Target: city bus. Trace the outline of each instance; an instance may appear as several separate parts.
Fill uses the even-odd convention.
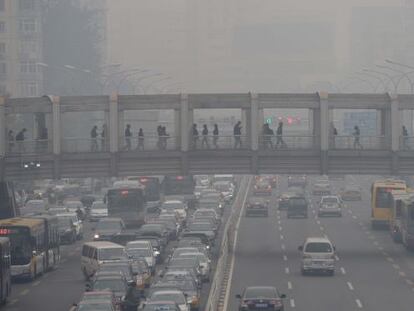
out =
[[[17,279],[23,278],[31,280],[45,272],[45,261],[47,249],[45,242],[45,227],[43,219],[17,217],[8,219],[0,220],[0,236],[10,238],[11,254],[11,274],[12,278]]]
[[[159,202],[161,198],[161,190],[160,181],[158,177],[156,177],[152,176],[152,177],[143,176],[141,177],[128,177],[128,180],[138,181],[144,188],[145,200],[146,198],[147,203],[152,202]]]
[[[389,223],[389,228],[390,234],[394,242],[401,243],[401,221],[402,208],[403,200],[412,196],[404,190],[392,190],[391,195],[392,204],[391,217]]]
[[[165,196],[178,196],[182,198],[187,204],[189,208],[194,208],[196,200],[194,193],[195,185],[196,184],[193,176],[165,176],[162,184],[163,192]]]
[[[407,189],[405,181],[400,180],[378,180],[373,183],[371,189],[371,224],[373,229],[384,228],[388,228],[391,217],[392,211],[392,197],[391,192],[397,190],[401,190],[406,191]]]
[[[58,265],[60,261],[60,242],[58,222],[58,218],[59,217],[45,214],[32,216],[31,217],[43,220],[43,223],[45,230],[44,242],[45,246],[45,252],[44,265],[45,271],[49,271],[55,269]]]
[[[401,218],[401,232],[402,242],[406,249],[410,250],[414,250],[414,197],[412,194],[410,197],[402,201]]]
[[[123,181],[118,181],[114,182],[113,187],[107,190],[105,200],[107,204],[108,212],[108,217],[120,217],[124,222],[127,228],[136,228],[142,225],[145,219],[145,199],[143,186],[137,181],[131,181],[125,180]]]
[[[11,264],[10,245],[10,240],[6,237],[0,237],[0,304],[5,304],[11,293]]]

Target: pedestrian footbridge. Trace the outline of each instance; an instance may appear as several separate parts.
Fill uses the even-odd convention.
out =
[[[9,180],[44,178],[120,176],[134,175],[231,173],[236,174],[276,173],[291,174],[414,174],[414,148],[413,125],[414,96],[401,94],[262,94],[246,93],[242,94],[191,94],[151,95],[71,96],[67,97],[47,96],[36,98],[0,98],[0,179]],[[282,135],[266,135],[262,128],[266,122],[275,134],[279,122],[284,123]],[[234,136],[233,126],[241,120],[241,135]],[[24,128],[28,130],[24,134],[24,140],[16,140],[16,135]],[[194,138],[192,129],[193,123],[197,124],[199,135],[198,139]],[[353,125],[360,126],[360,137],[353,135]],[[207,124],[209,134],[202,136],[202,124]],[[131,136],[124,137],[127,124],[131,126]],[[213,135],[214,124],[218,124],[219,134]],[[91,134],[93,126],[97,126],[96,136]],[[143,136],[138,136],[139,127],[143,129]],[[160,126],[166,129],[160,132],[156,130]]]

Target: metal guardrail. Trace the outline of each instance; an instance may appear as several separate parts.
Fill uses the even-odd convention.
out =
[[[132,151],[136,152],[141,151],[167,150],[177,150],[181,147],[179,146],[180,137],[174,136],[146,136],[142,138],[136,137],[126,138],[128,137],[119,137],[119,151]]]
[[[62,143],[62,151],[67,153],[88,152],[107,152],[109,149],[109,141],[104,139],[98,138],[94,139],[90,138],[63,138]]]
[[[46,154],[52,152],[52,140],[44,140],[38,139],[36,140],[13,141],[7,141],[7,150],[6,155],[28,154]]]
[[[342,149],[350,150],[357,149],[364,150],[362,149],[371,150],[383,150],[387,149],[386,139],[385,136],[361,136],[357,137],[353,136],[330,136],[330,149],[339,149],[344,150]]]
[[[318,147],[315,142],[316,142],[316,136],[310,135],[284,135],[280,136],[270,135],[264,135],[259,137],[260,147],[261,149],[266,150],[289,149],[297,150],[304,149],[312,149]]]
[[[227,277],[227,270],[233,249],[233,246],[235,242],[235,229],[241,212],[243,208],[242,203],[243,205],[244,196],[247,192],[250,183],[251,177],[244,177],[240,182],[236,199],[233,204],[231,213],[226,223],[223,233],[223,237],[220,248],[219,258],[217,262],[216,269],[211,285],[208,300],[206,304],[205,311],[216,311],[220,309],[220,298],[222,298],[222,291],[224,283]]]
[[[194,137],[190,137],[191,149],[195,150],[218,149],[250,149],[250,143],[247,136],[221,135],[222,136],[207,135],[205,136],[201,135],[196,138]]]
[[[414,150],[414,136],[401,136],[400,139],[400,150],[404,151],[405,150]]]

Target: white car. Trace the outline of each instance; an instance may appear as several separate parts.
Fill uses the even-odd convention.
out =
[[[161,208],[161,210],[175,210],[176,212],[179,216],[182,222],[183,221],[186,219],[187,215],[187,205],[183,201],[177,200],[169,200],[162,203]]]
[[[199,176],[195,176],[196,181],[198,185],[203,186],[209,186],[210,184],[210,179],[208,175],[197,175]]]
[[[213,184],[213,188],[219,192],[223,198],[225,202],[228,202],[232,200],[234,195],[234,186],[231,182],[227,181],[218,181]]]
[[[156,263],[155,253],[147,248],[130,248],[125,250],[129,258],[133,260],[142,259],[144,259],[151,270],[152,274],[154,274],[155,273]]]
[[[321,199],[319,206],[318,212],[318,216],[320,217],[327,216],[337,216],[341,217],[342,215],[342,204],[341,199],[337,196],[323,196]]]
[[[323,237],[308,237],[304,242],[298,249],[302,252],[302,256],[301,271],[303,275],[307,274],[309,272],[325,272],[330,275],[334,275],[335,269],[335,248],[331,241],[327,238]]]
[[[108,209],[106,204],[102,201],[97,201],[93,202],[91,207],[90,212],[89,220],[92,221],[97,221],[102,218],[108,217]]]
[[[182,253],[181,252],[178,258],[191,258],[195,257],[198,259],[200,268],[201,276],[202,280],[208,282],[210,279],[211,265],[211,261],[204,253],[198,252],[184,252],[186,253]]]

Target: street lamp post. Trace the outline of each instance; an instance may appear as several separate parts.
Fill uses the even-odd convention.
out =
[[[144,89],[144,94],[147,94],[150,89],[154,84],[164,81],[172,79],[172,78],[168,76],[154,81],[153,81],[148,85]]]
[[[381,75],[386,77],[389,81],[391,81],[394,87],[394,92],[397,93],[397,89],[398,87],[395,82],[392,76],[384,72],[379,71],[375,70],[367,69],[363,69],[364,72],[368,72]]]

